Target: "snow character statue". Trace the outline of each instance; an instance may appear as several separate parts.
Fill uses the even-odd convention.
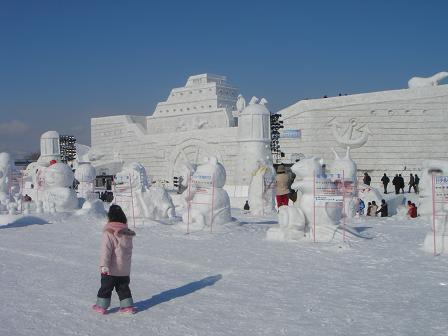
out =
[[[75,172],[74,177],[78,181],[78,185],[77,189],[79,197],[86,199],[91,198],[94,191],[94,184],[96,177],[96,170],[89,162],[84,162],[79,164]]]
[[[124,166],[122,171],[116,175],[116,181],[114,202],[120,205],[128,216],[132,214],[136,217],[144,217],[152,219],[158,219],[173,218],[175,215],[175,208],[171,198],[163,187],[153,186],[149,187],[148,178],[145,168],[139,163],[134,162]]]
[[[101,287],[98,292],[96,304],[91,308],[96,312],[102,314],[106,314],[111,301],[112,290],[115,288],[120,300],[120,313],[125,313],[132,314],[136,312],[130,288],[129,289],[132,252],[133,246],[133,239],[135,232],[129,229],[127,223],[127,219],[122,209],[117,205],[112,205],[108,212],[108,221],[103,230],[100,260],[101,283]]]
[[[358,203],[357,180],[357,166],[350,156],[350,147],[347,147],[345,158],[340,158],[337,152],[332,148],[335,157],[334,161],[330,162],[328,166],[329,177],[336,185],[337,189],[344,193],[345,202],[344,215],[349,218],[355,217],[357,211]]]
[[[252,172],[251,176],[251,180],[248,193],[249,199],[250,213],[255,216],[260,216],[269,215],[275,213],[275,170],[271,162],[267,160],[259,160],[257,163],[257,169]]]
[[[303,212],[299,208],[292,206],[280,206],[278,215],[279,225],[280,226],[271,228],[267,232],[267,240],[291,241],[295,240],[304,239],[306,231],[306,220]]]
[[[45,212],[60,212],[69,211],[79,208],[79,203],[75,192],[72,188],[74,179],[74,175],[71,169],[67,164],[61,163],[55,163],[45,169],[44,178],[44,187],[43,206]]]
[[[314,174],[318,177],[322,184],[329,188],[335,189],[336,187],[332,181],[324,176],[320,162],[320,158],[314,157],[310,157],[299,161],[294,164],[291,169],[296,176],[291,188],[297,191],[297,200],[294,205],[302,212],[306,221],[306,232],[310,232],[312,236],[319,240],[329,240],[333,239],[341,217],[341,208],[332,202],[327,202],[315,209],[315,220],[313,212],[314,206]],[[314,220],[316,225],[316,233],[313,228]]]
[[[9,201],[9,189],[8,191],[10,181],[11,167],[11,158],[9,153],[2,152],[1,154],[0,152],[0,203],[5,203],[8,198]]]
[[[223,188],[226,181],[226,172],[224,166],[218,162],[216,157],[211,157],[205,159],[203,164],[198,166],[190,181],[189,189],[184,194],[189,205],[189,209],[184,213],[182,218],[184,223],[198,229],[202,229],[205,227],[209,227],[213,224],[220,225],[231,221],[230,204],[230,200],[228,194]]]

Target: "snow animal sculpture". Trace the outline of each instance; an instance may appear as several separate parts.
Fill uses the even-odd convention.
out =
[[[430,77],[425,78],[421,77],[412,77],[408,82],[408,87],[411,88],[415,88],[431,86],[435,86],[439,85],[439,82],[446,78],[448,78],[448,72],[443,71],[445,72],[440,72]]]
[[[303,213],[299,208],[292,206],[280,206],[278,216],[279,226],[270,228],[267,232],[267,239],[269,240],[290,241],[304,239],[306,231],[306,221],[305,217]]]
[[[114,203],[119,204],[123,209],[127,216],[144,217],[152,219],[158,219],[173,218],[175,215],[175,208],[171,198],[163,187],[149,186],[149,180],[145,168],[139,163],[134,162],[124,166],[122,171],[116,175],[115,184],[115,192]]]
[[[74,179],[74,175],[71,169],[67,164],[61,163],[57,163],[47,167],[44,171],[43,207],[45,212],[60,212],[69,211],[79,208],[79,203],[75,192],[72,188]]]
[[[187,202],[189,202],[189,207],[184,213],[182,218],[184,223],[196,229],[201,229],[215,225],[223,224],[231,221],[230,204],[230,200],[228,194],[223,188],[226,181],[226,172],[224,166],[218,162],[217,158],[213,156],[209,158],[205,158],[204,163],[198,166],[190,181],[189,190],[184,193]]]
[[[0,203],[4,203],[8,198],[9,201],[9,189],[8,191],[9,186],[11,169],[11,158],[9,153],[2,152],[1,154],[0,152]]]
[[[330,188],[335,188],[334,183],[329,179],[324,177],[322,167],[320,163],[320,158],[315,157],[311,157],[299,161],[294,164],[291,169],[296,176],[291,188],[297,191],[297,200],[294,205],[300,209],[303,213],[306,221],[307,231],[309,231],[319,240],[329,240],[333,239],[339,222],[341,218],[341,208],[331,202],[327,202],[323,205],[315,208],[315,215],[316,233],[312,232],[313,228],[314,208],[314,174],[319,177],[320,181],[324,183]]]
[[[250,209],[250,213],[255,216],[261,216],[273,214],[275,211],[275,170],[271,161],[265,160],[257,160],[257,169],[252,172],[251,177],[248,194]]]
[[[349,218],[353,218],[356,214],[356,210],[358,197],[357,186],[357,166],[350,156],[350,147],[347,147],[345,157],[341,158],[336,151],[332,148],[332,150],[336,158],[327,165],[330,179],[335,183],[338,189],[343,191],[345,199],[345,205],[344,214]]]
[[[448,254],[448,204],[440,202],[440,198],[448,197],[448,183],[443,179],[433,181],[433,175],[448,176],[448,161],[438,160],[425,160],[422,165],[423,170],[419,187],[419,198],[418,213],[431,223],[431,230],[426,236],[424,243],[424,250],[431,253],[435,252],[438,254]],[[433,184],[441,187],[434,194],[438,197],[433,206]],[[433,209],[437,215],[433,218]],[[435,225],[435,231],[434,233],[433,222]],[[435,249],[434,246],[434,239],[435,241]]]

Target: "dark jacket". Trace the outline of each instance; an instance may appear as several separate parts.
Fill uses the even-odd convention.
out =
[[[383,185],[387,185],[390,181],[389,177],[385,175],[384,174],[381,180],[383,184]]]
[[[364,174],[363,183],[365,183],[363,184],[370,185],[371,181],[371,177],[367,174],[365,176]]]
[[[383,203],[385,204],[381,204],[381,208],[376,212],[378,214],[379,213],[381,214],[380,217],[388,217],[388,208],[387,203]]]

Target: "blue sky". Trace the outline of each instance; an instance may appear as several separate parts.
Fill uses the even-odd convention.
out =
[[[50,129],[76,136],[81,143],[90,144],[90,118],[118,114],[150,115],[158,101],[165,100],[171,88],[183,85],[189,75],[207,72],[225,75],[247,97],[253,95],[267,97],[272,112],[305,98],[404,88],[413,75],[426,76],[448,69],[448,30],[447,25],[448,1],[369,1],[196,1],[50,1],[0,0],[0,151],[22,152],[38,150],[40,133]]]

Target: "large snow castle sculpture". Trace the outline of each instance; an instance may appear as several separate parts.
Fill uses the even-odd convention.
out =
[[[231,221],[230,204],[230,200],[228,194],[223,188],[226,181],[226,172],[224,166],[218,162],[217,157],[211,157],[205,159],[203,164],[199,165],[190,180],[188,190],[184,192],[185,197],[188,204],[188,210],[182,215],[183,222],[193,229],[201,229],[215,225],[223,224]]]
[[[163,187],[149,186],[149,180],[145,168],[139,163],[134,162],[124,166],[122,171],[116,175],[115,184],[115,188],[114,203],[119,204],[123,209],[127,216],[142,217],[153,219],[158,219],[173,218],[175,215],[175,208],[171,198]]]

